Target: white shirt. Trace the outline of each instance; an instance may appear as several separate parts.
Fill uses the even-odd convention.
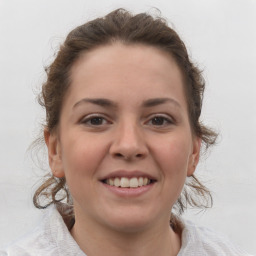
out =
[[[79,247],[71,235],[62,218],[56,208],[52,206],[47,211],[39,225],[30,233],[17,242],[13,243],[6,250],[0,250],[0,256],[87,256]],[[215,233],[208,229],[196,226],[190,222],[182,220],[184,227],[182,234],[182,246],[177,256],[253,256],[244,252],[222,237],[216,235]]]

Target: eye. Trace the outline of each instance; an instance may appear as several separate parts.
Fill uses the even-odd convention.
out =
[[[157,116],[153,116],[149,121],[149,124],[155,126],[165,126],[173,124],[175,122],[170,118],[165,116],[159,115],[155,115]]]
[[[89,126],[101,126],[109,123],[104,117],[95,115],[92,115],[88,116],[81,120],[81,123],[86,125]]]

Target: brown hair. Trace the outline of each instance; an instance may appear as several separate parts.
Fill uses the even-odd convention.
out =
[[[164,19],[159,17],[154,17],[145,13],[134,15],[123,9],[117,9],[104,17],[96,19],[79,26],[70,32],[65,41],[61,46],[53,63],[46,69],[47,77],[47,81],[43,84],[41,93],[39,96],[39,103],[46,109],[46,122],[45,127],[51,134],[58,126],[63,99],[70,85],[70,71],[72,66],[82,53],[89,51],[99,46],[120,42],[124,44],[143,44],[159,48],[168,53],[175,59],[183,74],[185,91],[188,107],[189,117],[193,134],[201,138],[204,144],[206,149],[216,141],[217,134],[212,130],[203,125],[200,121],[202,102],[205,84],[200,71],[190,60],[184,43],[173,29],[169,27]],[[66,183],[65,178],[57,178],[52,175],[36,190],[33,200],[34,204],[37,208],[45,208],[51,204],[56,204],[66,198],[68,204],[72,202]],[[212,198],[208,189],[203,185],[199,181],[193,174],[187,180],[182,193],[176,203],[174,207],[180,214],[186,209],[188,205],[201,208],[205,208],[212,204]],[[40,203],[40,198],[48,199],[47,204]],[[65,191],[59,199],[57,195],[61,191]]]

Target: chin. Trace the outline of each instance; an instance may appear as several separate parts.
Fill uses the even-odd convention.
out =
[[[127,219],[120,219],[117,221],[116,219],[114,223],[112,222],[111,229],[121,233],[127,233],[127,234],[131,233],[135,234],[134,233],[140,232],[144,230],[149,226],[151,222],[149,220],[148,222],[144,220],[135,220],[134,218],[129,220],[129,219],[125,218]]]
[[[149,214],[149,212],[145,210],[143,211],[135,211],[134,209],[130,209],[130,210],[114,212],[112,211],[109,216],[105,215],[104,221],[106,226],[107,224],[109,228],[110,228],[116,231],[124,233],[133,233],[142,231],[146,229],[152,224],[152,222],[155,218]]]

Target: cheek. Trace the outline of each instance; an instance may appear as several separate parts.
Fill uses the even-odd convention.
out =
[[[165,200],[167,206],[172,207],[175,203],[179,197],[183,189],[187,174],[188,166],[188,161],[190,153],[190,149],[189,140],[179,139],[178,137],[174,137],[157,144],[160,146],[154,148],[154,152],[151,153],[154,155],[154,160],[158,167],[160,176],[161,192],[161,196],[163,200]]]
[[[65,144],[63,144],[63,148],[66,150],[62,152],[62,161],[65,174],[66,181],[71,194],[74,200],[78,202],[82,201],[89,202],[91,197],[93,197],[94,187],[98,181],[96,176],[98,167],[104,157],[103,148],[102,143],[101,146],[97,143],[93,143],[88,139],[84,140],[81,136],[78,140],[69,141]]]
[[[156,160],[161,168],[164,176],[172,176],[172,178],[177,177],[186,177],[186,173],[187,171],[190,153],[190,144],[187,142],[190,140],[180,139],[178,137],[174,137],[164,141],[164,142],[159,145],[159,147],[155,147],[155,151],[154,152],[156,156]]]
[[[64,171],[68,179],[69,178],[75,179],[73,178],[78,178],[82,176],[93,176],[105,153],[105,148],[103,142],[99,143],[100,142],[93,139],[91,139],[87,136],[80,136],[80,137],[67,141],[64,140],[63,147],[62,155],[62,159]]]

